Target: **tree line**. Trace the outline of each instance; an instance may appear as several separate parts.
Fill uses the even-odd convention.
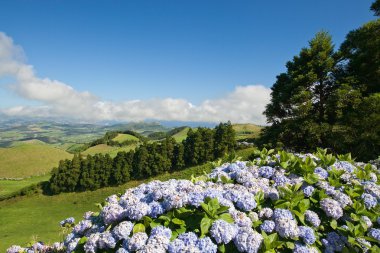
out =
[[[131,180],[148,178],[157,175],[182,169],[186,167],[202,164],[208,161],[214,160],[234,151],[236,146],[235,133],[230,122],[225,123],[221,123],[213,129],[206,128],[190,129],[187,138],[181,143],[177,143],[174,138],[168,137],[159,142],[144,142],[134,150],[127,152],[119,152],[113,159],[107,154],[88,155],[84,157],[79,154],[75,154],[72,160],[61,160],[58,166],[52,170],[51,177],[49,181],[49,189],[51,193],[56,194],[63,192],[67,192],[93,190],[108,186],[114,186],[123,184]]]
[[[314,150],[318,147],[331,148],[333,152],[340,153],[350,152],[356,157],[362,160],[368,160],[376,158],[380,153],[380,19],[378,18],[348,33],[345,40],[340,46],[338,50],[334,50],[331,36],[323,31],[316,34],[307,47],[302,49],[299,54],[286,64],[286,72],[278,75],[275,83],[271,89],[271,101],[266,107],[265,114],[270,125],[264,129],[259,140],[259,144],[269,143],[270,146],[282,146],[299,151],[305,151]],[[380,0],[376,0],[371,7],[376,16],[380,16]]]

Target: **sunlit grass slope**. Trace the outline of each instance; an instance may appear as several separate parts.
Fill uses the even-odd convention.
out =
[[[113,141],[115,141],[121,143],[125,141],[138,141],[140,140],[136,137],[132,135],[128,134],[118,134],[114,139],[113,137]]]
[[[44,143],[40,141],[29,141],[27,142],[19,142],[8,148],[0,148],[0,178],[21,178],[36,175],[44,174],[50,172],[52,168],[56,166],[60,160],[73,157],[72,155],[63,150]]]
[[[263,127],[253,124],[233,124],[233,129],[235,130],[236,134],[236,139],[239,140],[251,139],[256,138],[259,136],[260,132]]]

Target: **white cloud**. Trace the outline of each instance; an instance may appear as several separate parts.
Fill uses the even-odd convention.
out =
[[[41,102],[43,106],[28,107],[22,106],[0,109],[0,111],[10,116],[64,117],[92,121],[109,120],[132,121],[138,121],[146,119],[185,121],[219,122],[229,120],[236,123],[249,122],[260,124],[265,124],[265,118],[262,113],[270,98],[270,89],[260,85],[237,86],[234,91],[221,98],[206,100],[199,104],[195,105],[184,99],[171,98],[143,100],[134,100],[117,102],[104,101],[89,92],[80,92],[65,83],[47,78],[42,79],[37,77],[32,66],[25,63],[22,48],[14,44],[12,39],[0,31],[0,77],[7,76],[13,77],[17,82],[10,87],[14,92],[24,98]]]

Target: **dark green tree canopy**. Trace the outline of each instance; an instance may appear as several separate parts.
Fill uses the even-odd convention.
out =
[[[375,12],[373,13],[377,16],[380,16],[380,0],[376,0],[371,6],[371,10]]]

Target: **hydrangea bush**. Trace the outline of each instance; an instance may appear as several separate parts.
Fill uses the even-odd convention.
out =
[[[272,149],[255,152],[256,156],[253,161],[227,163],[215,168],[210,174],[188,180],[153,181],[128,190],[124,194],[108,196],[99,213],[87,212],[83,220],[75,224],[73,219],[69,218],[61,222],[61,226],[70,229],[64,241],[48,245],[38,242],[27,248],[13,246],[8,249],[8,253],[25,252],[115,252],[120,253],[135,252],[146,253],[167,252],[171,253],[184,252],[269,252],[294,252],[299,253],[316,252],[380,252],[380,183],[378,179],[380,172],[374,165],[353,162],[349,154],[336,157],[321,149],[315,154],[294,154],[280,151],[275,155]]]

